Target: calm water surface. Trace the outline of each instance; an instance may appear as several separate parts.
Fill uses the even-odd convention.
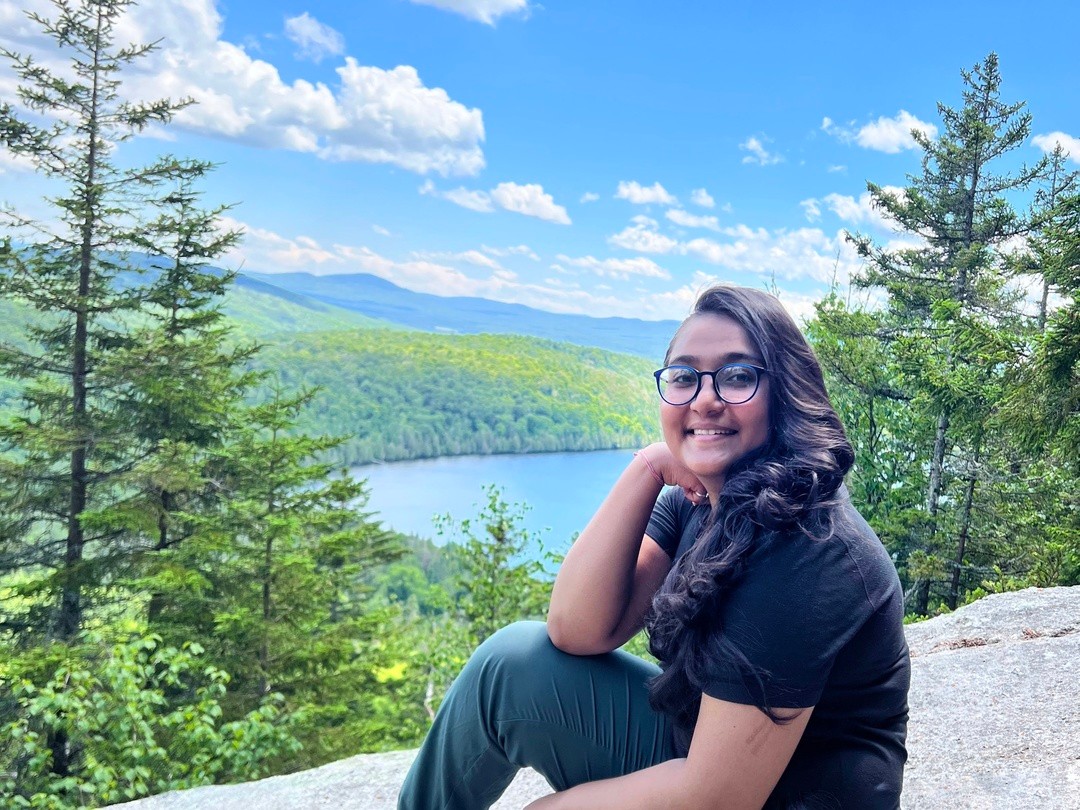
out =
[[[354,477],[367,479],[371,493],[369,507],[388,528],[429,538],[441,544],[447,539],[437,537],[433,521],[435,515],[448,513],[457,521],[476,516],[486,499],[481,487],[493,483],[502,488],[504,501],[529,505],[524,521],[526,528],[539,534],[544,547],[550,551],[565,552],[574,533],[583,528],[632,457],[631,450],[589,452],[458,457],[354,467],[349,471]]]

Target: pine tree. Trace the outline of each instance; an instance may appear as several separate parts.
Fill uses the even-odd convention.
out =
[[[106,564],[121,531],[86,519],[120,500],[116,479],[130,469],[141,448],[134,442],[132,416],[118,406],[128,383],[111,361],[133,344],[124,322],[138,308],[143,291],[138,283],[118,284],[122,275],[140,273],[126,256],[142,227],[139,211],[164,183],[184,174],[184,166],[168,161],[137,169],[121,169],[113,158],[116,146],[152,124],[164,124],[189,101],[130,102],[121,97],[120,71],[150,53],[154,46],[116,46],[112,28],[129,3],[124,0],[97,0],[76,5],[57,3],[54,19],[30,15],[69,58],[68,70],[60,73],[7,49],[2,52],[20,78],[19,103],[0,106],[0,143],[62,189],[51,201],[57,224],[31,221],[9,207],[1,216],[10,233],[0,256],[0,295],[27,303],[42,315],[30,331],[32,347],[0,346],[0,370],[24,382],[22,416],[0,429],[0,441],[7,452],[0,471],[5,569],[39,563],[52,573],[38,585],[54,602],[45,634],[65,641],[73,638],[82,627],[89,589],[104,582]]]
[[[854,283],[884,290],[893,324],[886,336],[916,406],[928,414],[934,427],[923,508],[927,519],[913,555],[920,565],[914,610],[926,614],[933,582],[947,578],[946,602],[954,608],[959,596],[980,480],[986,476],[986,425],[1002,396],[1002,370],[1015,354],[1018,330],[1015,294],[1009,291],[1005,248],[1008,242],[1029,232],[1031,223],[1012,208],[1007,196],[1025,188],[1045,172],[1045,160],[1010,173],[998,171],[1001,160],[1027,140],[1031,123],[1023,103],[1007,104],[1000,100],[1001,79],[996,55],[992,54],[970,71],[963,71],[963,105],[959,110],[938,104],[944,132],[934,139],[916,131],[912,134],[923,151],[921,175],[912,176],[902,194],[892,194],[872,183],[867,185],[876,206],[920,241],[917,247],[894,249],[879,247],[866,237],[855,237],[855,245],[869,264]],[[948,490],[957,508],[943,511],[943,498]]]

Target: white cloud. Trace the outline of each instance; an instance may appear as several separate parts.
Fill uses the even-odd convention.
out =
[[[350,56],[337,68],[334,86],[299,78],[287,83],[273,64],[251,56],[243,47],[222,39],[223,21],[214,0],[175,0],[134,6],[117,22],[115,33],[118,43],[162,41],[159,49],[125,73],[125,92],[130,98],[194,97],[199,103],[178,113],[172,127],[216,138],[264,148],[306,152],[327,160],[389,163],[414,172],[472,176],[484,168],[482,112],[451,99],[445,89],[425,87],[414,67],[403,65],[389,70],[361,65]],[[33,57],[38,62],[67,76],[68,69],[54,44],[18,13],[9,0],[0,5],[0,44]],[[0,97],[13,98],[11,76],[0,70]],[[27,0],[21,7],[51,16],[54,11],[40,0]]]
[[[322,247],[316,240],[303,235],[287,238],[268,230],[255,227],[226,216],[221,218],[220,223],[223,230],[237,230],[243,233],[242,246],[234,249],[223,258],[228,262],[258,272],[276,272],[305,271],[317,275],[343,271],[343,259],[333,250]]]
[[[802,201],[798,204],[803,208],[806,219],[811,222],[815,222],[819,220],[821,215],[820,207],[816,199],[811,198]]]
[[[0,146],[0,175],[8,172],[17,173],[34,172],[34,165],[29,158],[9,152],[4,147]]]
[[[607,240],[610,245],[638,252],[664,254],[674,252],[678,247],[678,241],[661,234],[655,230],[656,224],[654,220],[647,220],[643,222],[638,222],[628,227],[621,232],[611,236]]]
[[[691,202],[699,206],[712,209],[711,208],[715,207],[715,199],[703,188],[694,189],[691,194]]]
[[[286,37],[298,47],[297,57],[319,63],[324,57],[342,55],[345,49],[344,37],[336,30],[320,22],[306,13],[285,20]]]
[[[441,261],[459,263],[463,263],[498,271],[506,270],[494,259],[480,251],[472,250],[459,252],[435,252],[415,251],[411,254],[411,258],[423,261]]]
[[[739,148],[751,153],[743,157],[742,162],[745,164],[755,164],[763,166],[776,164],[782,161],[783,157],[777,154],[768,152],[761,139],[752,136],[738,146]]]
[[[863,126],[857,134],[855,140],[862,147],[889,153],[897,153],[906,149],[916,149],[917,145],[911,133],[914,129],[932,140],[937,134],[937,128],[932,124],[922,121],[904,110],[901,110],[895,118],[881,117],[876,121]]]
[[[857,199],[852,196],[832,193],[820,199],[812,198],[800,202],[807,219],[812,222],[817,221],[821,215],[821,205],[823,204],[843,222],[857,225],[868,224],[882,230],[895,230],[896,225],[875,203],[869,192],[863,192]],[[881,189],[888,195],[903,199],[905,191],[902,187],[886,186]]]
[[[546,193],[540,184],[519,184],[511,182],[501,183],[490,191],[468,189],[461,187],[444,191],[437,189],[433,182],[428,179],[419,189],[420,194],[442,198],[468,209],[484,213],[492,213],[497,206],[506,210],[560,224],[572,224],[565,208],[555,203],[551,195]]]
[[[648,204],[657,203],[665,205],[673,205],[677,202],[676,198],[664,189],[658,181],[649,187],[644,187],[635,181],[621,181],[618,185],[615,196],[618,199],[624,199],[634,204]]]
[[[588,203],[597,201],[600,199],[600,195],[596,193],[592,192],[587,192],[582,195],[579,201],[581,203]]]
[[[491,191],[491,198],[504,209],[556,223],[570,225],[571,221],[565,208],[556,204],[550,194],[545,193],[540,184],[526,184],[522,185],[511,182],[503,182]]]
[[[730,240],[723,242],[702,238],[691,240],[682,246],[682,251],[734,271],[750,273],[766,278],[805,279],[827,283],[834,281],[845,282],[860,265],[858,257],[842,231],[830,237],[818,228],[781,229],[771,232],[763,228],[751,229],[743,224],[723,231]]]
[[[494,207],[489,196],[485,191],[470,190],[461,187],[447,191],[442,194],[444,198],[462,207],[479,212],[494,212]]]
[[[490,255],[502,258],[517,255],[524,256],[534,261],[539,261],[540,257],[528,245],[520,245],[503,248],[498,248],[482,245],[481,250]]]
[[[935,125],[922,121],[905,110],[900,110],[896,116],[891,118],[883,116],[856,129],[855,121],[846,126],[838,125],[826,116],[820,129],[846,143],[856,142],[861,147],[892,154],[905,150],[919,148],[911,134],[914,129],[930,139],[936,138],[937,130]]]
[[[1063,150],[1074,163],[1080,163],[1080,139],[1060,131],[1055,131],[1044,135],[1037,135],[1032,138],[1032,143],[1046,154],[1052,153],[1057,145],[1061,146]]]
[[[444,191],[437,189],[431,180],[427,180],[419,189],[419,194],[445,199],[457,205],[477,212],[490,213],[495,210],[489,194],[481,190],[471,190],[461,187]]]
[[[632,276],[642,276],[663,279],[670,279],[671,275],[669,271],[658,265],[650,259],[643,257],[637,257],[628,259],[610,258],[601,260],[590,255],[579,258],[572,258],[561,254],[556,257],[557,261],[571,266],[590,270],[601,276],[605,276],[626,279]],[[560,269],[557,265],[553,265],[556,269]]]
[[[527,13],[529,9],[528,0],[410,0],[415,4],[431,6],[463,15],[468,18],[493,26],[498,18],[504,15],[515,13]]]
[[[836,165],[831,165],[826,169],[830,173],[847,173],[847,165]]]
[[[387,229],[377,224],[372,224],[372,230],[376,233],[385,237],[391,237],[392,233]]]
[[[644,256],[627,259],[573,258],[561,254],[551,268],[556,273],[538,282],[523,279],[510,270],[485,260],[494,250],[525,254],[522,246],[455,253],[415,253],[400,261],[363,246],[335,244],[326,247],[307,237],[287,237],[231,220],[224,224],[246,230],[245,240],[226,257],[228,265],[255,272],[370,273],[412,290],[444,296],[477,296],[559,312],[644,318],[683,318],[701,289],[709,284],[743,275],[761,279],[806,279],[844,282],[857,260],[839,233],[832,238],[815,229],[772,232],[740,226],[723,230],[725,240],[693,240],[678,250],[721,266],[715,273],[696,270],[690,282],[671,290],[650,285],[672,281],[670,272]],[[809,312],[812,296],[784,293],[781,300],[796,316]],[[633,280],[633,287],[599,284],[584,286],[593,277],[611,280]]]
[[[713,216],[700,216],[691,214],[681,209],[670,209],[665,213],[666,218],[678,225],[690,228],[703,228],[718,231],[720,229],[717,217]]]

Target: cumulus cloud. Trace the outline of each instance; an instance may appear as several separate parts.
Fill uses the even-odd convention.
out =
[[[824,118],[821,126],[822,130],[846,143],[854,142],[861,147],[892,154],[905,150],[914,149],[918,146],[911,134],[914,129],[930,139],[937,137],[937,129],[935,125],[922,121],[905,110],[900,110],[896,116],[891,118],[883,116],[874,121],[857,128],[854,122],[846,126],[837,124],[828,117]]]
[[[650,259],[643,257],[638,257],[627,259],[612,258],[604,259],[598,259],[590,255],[579,258],[572,258],[561,254],[556,257],[558,262],[574,267],[590,270],[598,275],[626,279],[632,276],[642,276],[663,279],[670,279],[671,275],[669,271],[658,265]],[[562,269],[556,265],[554,269]]]
[[[644,187],[635,181],[621,181],[618,185],[615,196],[618,199],[624,199],[634,204],[651,204],[656,203],[666,205],[673,205],[677,202],[676,198],[672,195],[658,182],[649,187]]]
[[[545,193],[540,184],[527,184],[521,185],[511,182],[503,182],[490,192],[492,200],[505,209],[551,222],[569,225],[571,221],[565,208],[556,204],[550,194]]]
[[[501,183],[490,191],[480,190],[472,190],[461,187],[449,190],[438,190],[432,181],[428,180],[419,189],[420,194],[445,199],[467,209],[485,213],[496,211],[496,206],[502,209],[560,224],[572,224],[565,208],[555,203],[551,195],[546,193],[540,184],[519,184],[511,182]]]
[[[769,152],[765,147],[761,139],[752,136],[738,146],[741,149],[750,153],[742,158],[743,164],[755,164],[763,166],[776,164],[782,161],[783,157],[777,154]]]
[[[385,237],[391,237],[392,233],[387,229],[377,224],[373,224],[372,229],[375,233]]]
[[[582,195],[579,201],[581,203],[588,203],[597,201],[600,199],[600,195],[596,193],[592,192],[587,192]]]
[[[707,208],[711,208],[715,207],[715,199],[703,188],[692,190],[691,197],[691,202],[696,205]]]
[[[324,57],[342,55],[345,49],[344,37],[336,30],[320,22],[305,12],[302,15],[285,19],[285,36],[298,47],[297,57],[319,63]]]
[[[493,26],[498,18],[504,15],[518,13],[527,14],[529,9],[528,0],[411,0],[414,4],[431,6],[456,13],[479,22]]]
[[[658,232],[656,220],[649,220],[644,217],[645,221],[638,221],[617,234],[610,236],[607,241],[612,246],[637,252],[663,254],[670,253],[678,249],[678,242],[671,238]]]
[[[817,228],[781,229],[773,231],[740,225],[733,228],[724,229],[725,241],[702,238],[691,240],[680,247],[683,252],[731,270],[755,274],[766,278],[805,279],[826,283],[836,281],[845,282],[860,265],[854,249],[847,241],[843,230],[831,236]]]
[[[1060,131],[1055,131],[1044,135],[1037,135],[1032,138],[1032,143],[1046,154],[1051,154],[1058,144],[1074,163],[1080,163],[1080,139]]]
[[[223,20],[213,0],[175,0],[168,2],[132,6],[116,25],[117,42],[149,42],[162,40],[160,48],[125,73],[125,92],[133,99],[194,97],[198,103],[180,112],[171,126],[210,137],[262,148],[307,152],[326,160],[388,163],[420,174],[474,175],[484,168],[482,112],[453,100],[445,89],[426,87],[414,67],[403,65],[390,69],[362,65],[350,56],[337,68],[334,86],[299,78],[287,83],[273,64],[253,57],[241,46],[222,39]],[[30,55],[41,64],[65,75],[67,68],[51,40],[39,33],[8,0],[0,3],[0,44]],[[50,16],[53,11],[40,0],[27,0],[23,8]],[[0,75],[0,96],[13,99],[11,75]]]
[[[717,231],[720,229],[717,217],[713,216],[701,216],[691,214],[681,209],[669,209],[665,215],[667,219],[681,226],[691,228],[703,228]]]
[[[318,275],[343,271],[343,258],[333,250],[323,247],[313,238],[306,236],[285,237],[266,229],[255,227],[227,216],[220,219],[221,229],[240,231],[243,235],[242,247],[237,247],[224,257],[226,263],[260,272],[275,271],[280,272],[303,271]]]
[[[820,199],[812,198],[800,202],[807,219],[812,222],[819,220],[821,215],[821,206],[823,205],[845,223],[856,225],[869,224],[881,230],[895,230],[895,224],[875,203],[869,192],[863,192],[857,199],[853,196],[831,193]],[[898,199],[904,199],[905,191],[902,187],[886,186],[881,189],[887,194]]]
[[[438,190],[431,180],[427,180],[419,189],[419,194],[445,199],[457,205],[477,212],[492,213],[495,209],[490,196],[485,190],[470,190],[463,187],[447,190]]]

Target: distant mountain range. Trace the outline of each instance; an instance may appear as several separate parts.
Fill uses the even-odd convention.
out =
[[[471,297],[444,297],[410,291],[371,274],[316,276],[304,273],[263,274],[247,272],[241,275],[236,283],[260,293],[279,296],[300,305],[306,299],[339,308],[390,324],[424,331],[454,334],[514,334],[561,341],[644,357],[659,363],[679,322],[675,321],[652,321],[624,318],[604,318],[552,313],[524,306]]]

